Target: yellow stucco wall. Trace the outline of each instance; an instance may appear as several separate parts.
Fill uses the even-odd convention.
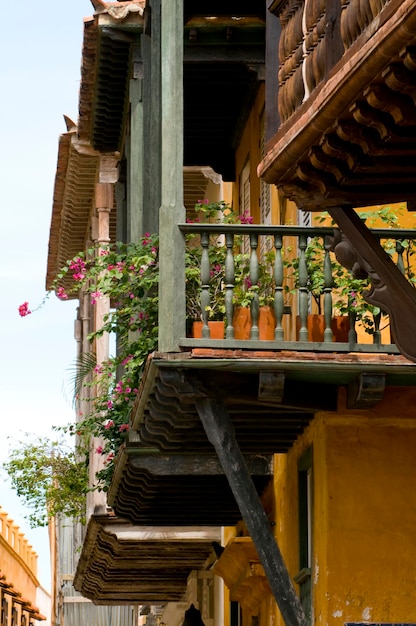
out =
[[[370,411],[345,410],[342,396],[338,413],[322,413],[317,416],[287,456],[278,455],[275,463],[276,535],[291,576],[297,575],[298,567],[297,464],[302,453],[309,445],[313,446],[314,497],[313,534],[313,586],[315,623],[327,626],[342,625],[346,622],[416,622],[416,569],[414,556],[416,552],[416,398],[415,389],[397,388],[386,391],[384,400]],[[274,618],[277,624],[283,624],[277,610]]]
[[[6,581],[13,583],[15,589],[19,591],[24,597],[34,604],[36,604],[36,590],[39,585],[37,578],[37,554],[29,544],[26,538],[17,525],[10,519],[5,511],[0,506],[0,566],[1,574],[5,576]]]

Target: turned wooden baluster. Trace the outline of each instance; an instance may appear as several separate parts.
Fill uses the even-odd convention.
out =
[[[284,340],[284,333],[282,323],[284,308],[283,280],[284,278],[283,266],[282,249],[283,244],[281,235],[275,235],[274,241],[275,253],[274,271],[273,272],[275,285],[274,304],[274,311],[276,320],[275,335],[275,340]]]
[[[307,245],[307,235],[299,235],[299,265],[298,269],[299,285],[299,292],[298,301],[300,325],[299,336],[299,341],[308,341],[307,317],[308,315],[308,292],[307,288],[308,274],[305,252]]]
[[[209,234],[205,232],[201,234],[201,245],[202,249],[201,262],[201,312],[203,325],[202,328],[202,338],[210,338],[210,330],[208,325],[210,302],[210,293],[209,289],[210,275],[210,263],[208,251],[209,243]]]
[[[259,262],[257,253],[258,241],[258,235],[254,234],[250,234],[250,251],[249,276],[252,287],[258,287],[259,275]],[[259,329],[258,325],[259,313],[259,298],[258,289],[253,289],[253,297],[251,303],[251,319],[252,323],[250,333],[250,339],[259,339]]]
[[[330,255],[331,243],[325,240],[324,245],[325,254],[324,257],[324,317],[325,321],[324,342],[333,342],[333,334],[331,326],[333,306],[332,291],[333,286],[332,265]]]
[[[318,84],[323,81],[326,75],[325,50],[326,10],[326,4],[325,0],[307,0],[305,4],[303,24],[303,32],[304,42],[303,46],[304,54],[304,69],[303,74],[306,87],[305,97],[307,97]]]
[[[370,7],[372,14],[373,18],[377,17],[378,15],[382,10],[390,1],[391,0],[370,0]]]
[[[225,298],[226,320],[226,339],[234,339],[233,316],[234,307],[233,304],[233,298],[235,279],[235,265],[233,252],[234,242],[234,235],[231,233],[226,233],[226,245],[225,276]]]
[[[279,45],[279,61],[280,65],[278,74],[279,86],[278,104],[279,114],[282,121],[286,121],[301,104],[304,96],[304,88],[302,74],[303,52],[302,43],[303,39],[302,22],[304,0],[290,0],[278,16],[281,22],[282,30]]]
[[[357,339],[356,324],[357,314],[352,305],[355,296],[349,294],[348,297],[349,312],[348,313],[350,328],[348,334],[348,343],[356,343]]]
[[[405,248],[400,240],[397,240],[396,243],[397,260],[396,264],[402,274],[405,274],[405,267],[403,257],[405,249]]]
[[[341,0],[342,7],[341,22],[341,37],[346,51],[368,26],[372,21],[375,16],[374,11],[371,6],[371,0]]]

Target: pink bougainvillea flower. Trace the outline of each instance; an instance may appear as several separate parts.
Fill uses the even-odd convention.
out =
[[[107,408],[111,410],[113,407],[113,402],[111,399],[107,401]]]
[[[92,304],[96,304],[99,299],[103,296],[102,292],[98,291],[96,291],[91,293],[91,302]]]
[[[30,314],[31,314],[31,310],[29,308],[29,303],[27,302],[25,302],[18,307],[19,315],[22,317],[24,317]]]
[[[94,373],[98,374],[102,374],[103,372],[103,367],[101,365],[97,364],[98,365],[95,365],[94,369]]]
[[[62,300],[64,300],[68,299],[68,296],[64,288],[63,287],[59,287],[57,291],[57,297]]]
[[[119,428],[119,432],[128,431],[129,429],[129,424],[125,423],[126,424],[121,424]]]
[[[107,430],[114,426],[114,422],[113,420],[109,420],[105,423],[104,428]]]
[[[133,357],[133,355],[129,355],[123,359],[121,363],[122,365],[126,365]]]
[[[98,454],[102,454],[103,452],[103,448],[102,446],[98,446],[95,451]]]

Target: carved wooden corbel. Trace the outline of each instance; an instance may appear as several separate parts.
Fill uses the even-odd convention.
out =
[[[401,353],[410,360],[416,362],[416,291],[409,283],[352,207],[331,207],[328,211],[352,245],[356,252],[356,264],[369,275],[371,288],[363,294],[366,301],[389,314],[394,340]],[[347,260],[350,265],[353,260],[351,255]]]

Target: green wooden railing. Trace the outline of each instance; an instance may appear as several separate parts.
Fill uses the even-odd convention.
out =
[[[366,343],[361,343],[356,339],[361,315],[366,306],[360,294],[355,291],[357,283],[349,272],[340,267],[332,250],[332,240],[335,230],[331,227],[272,226],[259,225],[200,224],[179,224],[180,230],[193,248],[198,247],[200,256],[199,312],[202,325],[202,339],[184,338],[180,345],[211,345],[209,322],[211,312],[216,309],[220,297],[225,325],[224,339],[214,343],[217,347],[232,347],[242,342],[235,337],[234,318],[236,305],[241,299],[241,290],[246,287],[246,303],[251,312],[250,335],[243,345],[255,348],[306,350],[364,351],[398,353],[392,339],[383,342],[379,323],[388,324],[388,317],[368,305],[365,316],[371,331]],[[403,273],[412,281],[412,259],[415,231],[402,229],[371,229],[372,234],[380,242]],[[262,341],[259,334],[260,306],[265,297],[271,305],[274,315],[274,339]],[[343,310],[348,315],[349,327],[348,336],[340,342],[334,340],[333,321],[336,308]],[[319,308],[324,320],[323,337],[318,341],[312,341],[307,325],[310,314]],[[212,290],[212,275],[221,280],[221,289]],[[264,294],[264,279],[266,275],[268,293]],[[361,302],[359,310],[356,300]],[[341,287],[333,288],[338,283]]]

